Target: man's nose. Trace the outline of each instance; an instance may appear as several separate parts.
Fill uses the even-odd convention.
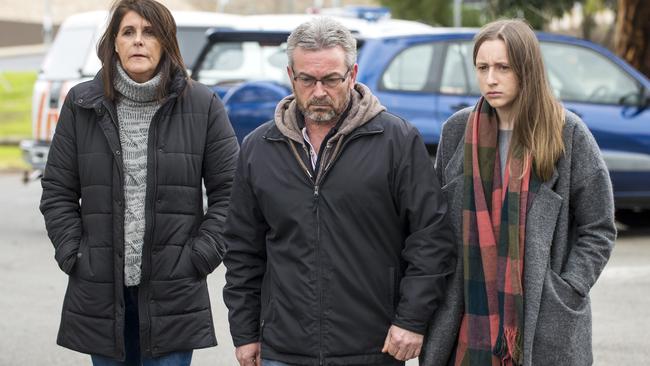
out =
[[[317,97],[321,97],[327,95],[326,89],[323,84],[322,81],[319,80],[315,83],[313,91],[313,95]]]

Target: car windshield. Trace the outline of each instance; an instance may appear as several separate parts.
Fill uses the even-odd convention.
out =
[[[42,70],[45,77],[49,79],[75,79],[80,77],[89,55],[94,56],[95,26],[81,27],[68,28],[62,27],[58,33],[43,63]]]
[[[224,84],[255,80],[270,80],[288,84],[288,77],[286,71],[287,62],[286,49],[286,43],[279,45],[264,45],[257,42],[223,42],[213,44],[203,60],[198,73],[198,81],[207,85]]]

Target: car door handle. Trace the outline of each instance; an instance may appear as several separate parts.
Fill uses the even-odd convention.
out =
[[[467,103],[458,103],[460,104],[452,105],[451,108],[455,111],[457,111],[467,107],[471,105]]]

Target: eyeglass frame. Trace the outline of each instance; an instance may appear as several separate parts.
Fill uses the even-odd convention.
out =
[[[333,89],[339,86],[347,79],[349,75],[353,68],[348,68],[344,75],[339,77],[334,77],[330,76],[323,78],[316,78],[312,76],[307,74],[302,74],[304,76],[296,75],[295,70],[291,67],[292,74],[295,74],[292,78],[294,82],[298,82],[298,79],[301,79],[300,85],[305,88],[312,88],[316,86],[319,81],[323,87],[329,89]],[[304,84],[305,79],[312,80],[308,86]],[[336,81],[336,85],[329,85],[326,83]]]

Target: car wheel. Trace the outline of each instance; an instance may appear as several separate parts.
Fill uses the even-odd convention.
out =
[[[636,228],[646,226],[650,226],[650,210],[643,210],[637,211],[629,209],[620,209],[616,211],[616,220],[630,227],[634,227]]]

